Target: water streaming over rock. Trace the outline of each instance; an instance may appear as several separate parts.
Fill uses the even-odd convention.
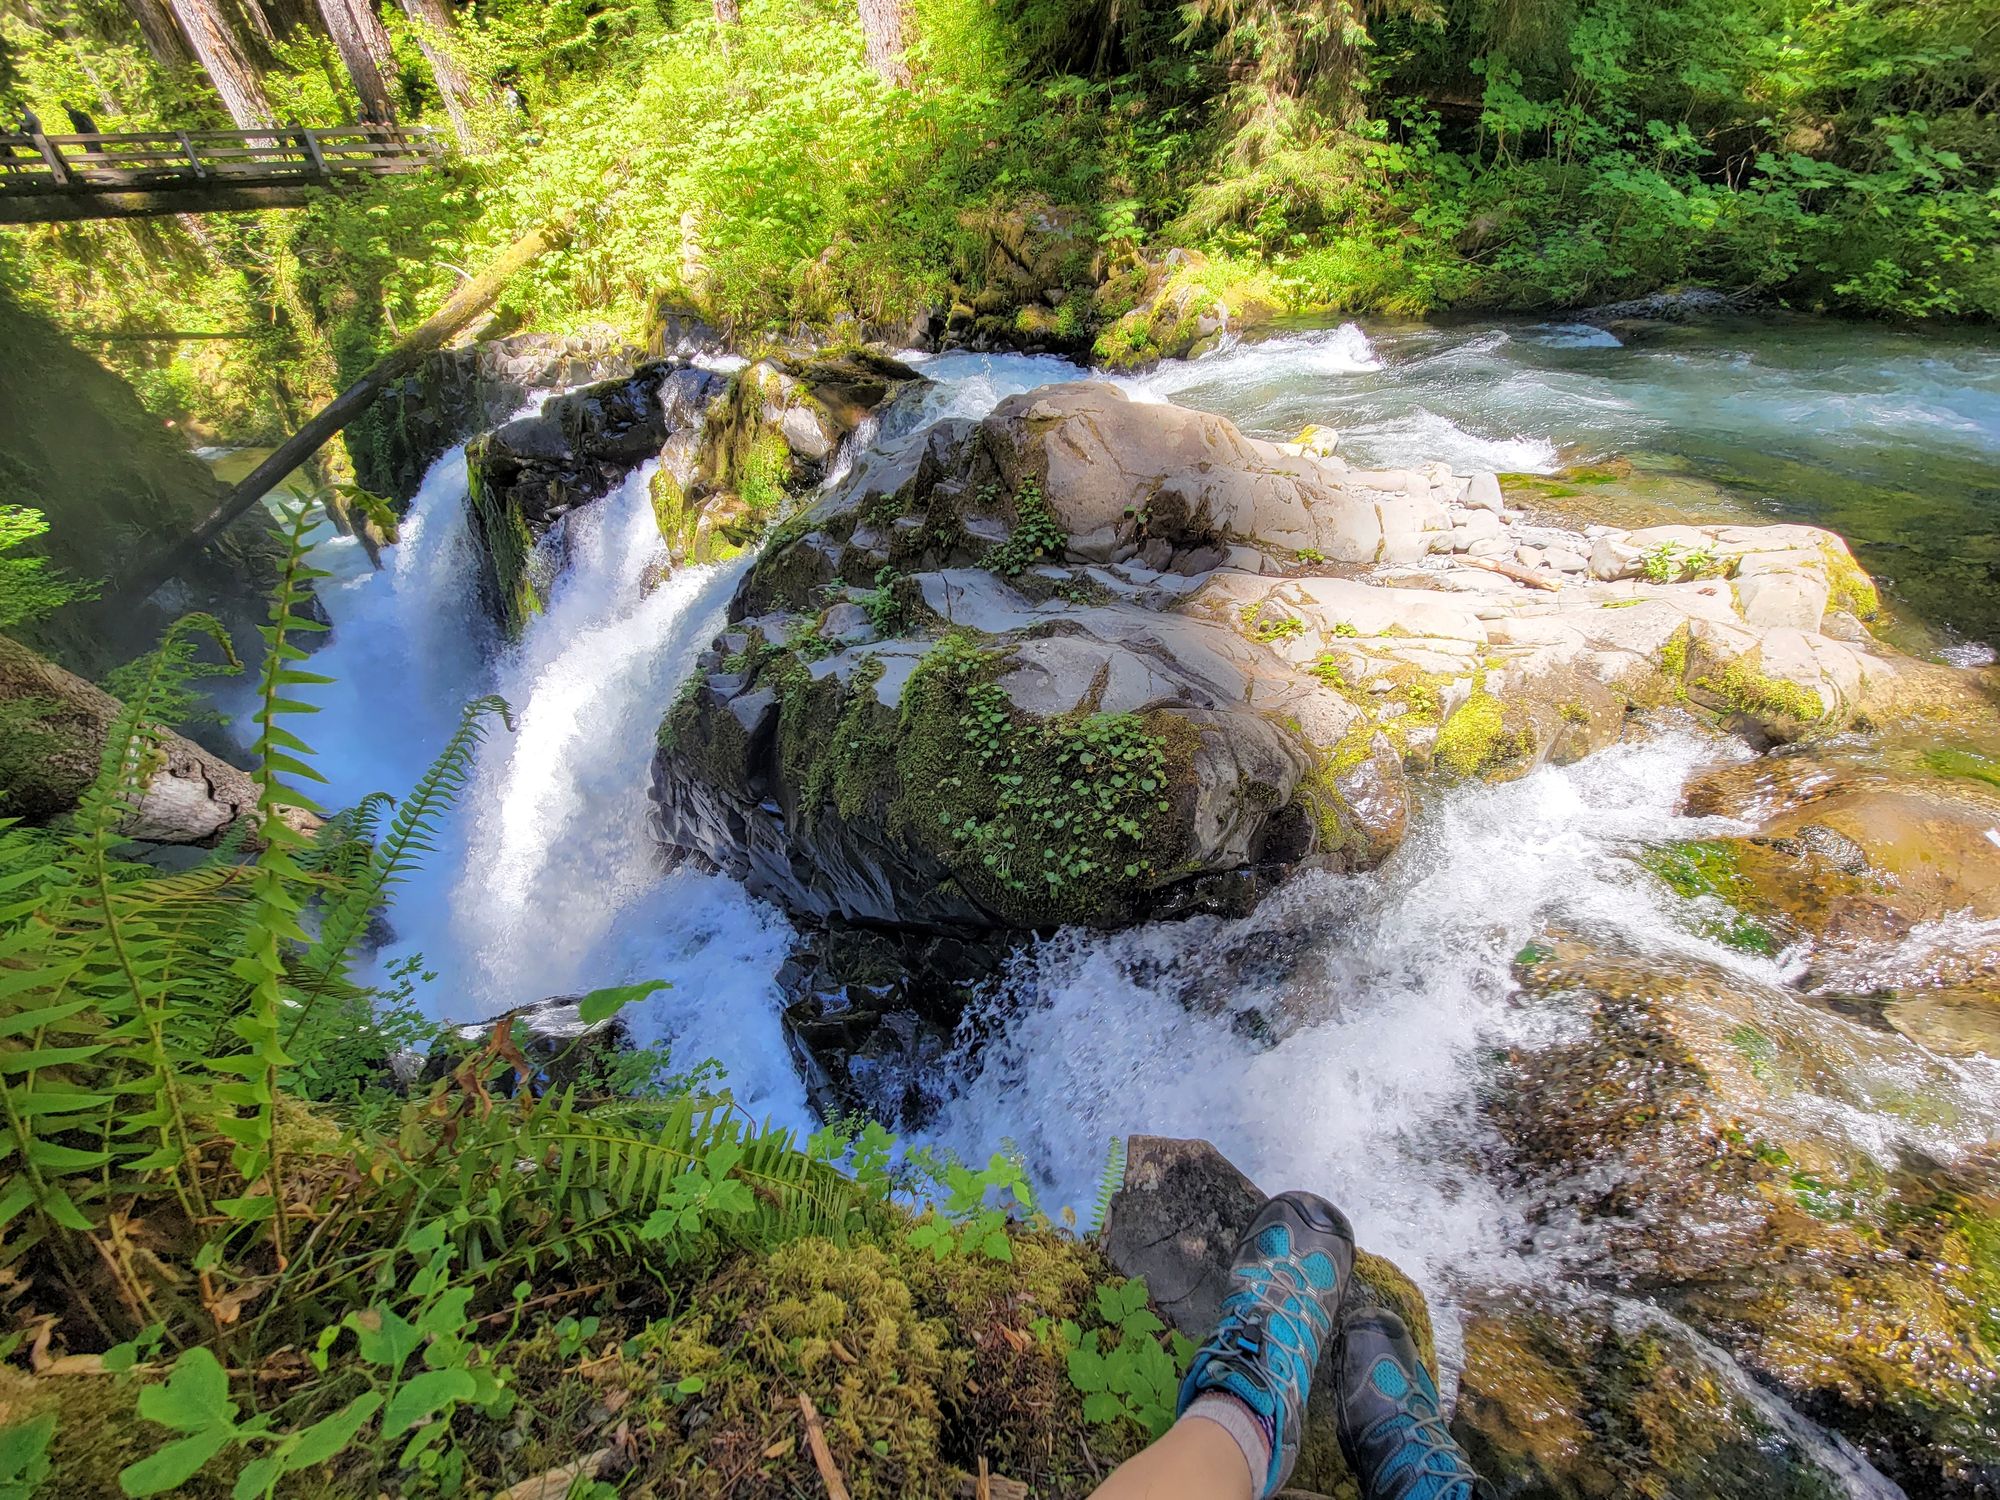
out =
[[[1731,751],[1688,726],[1500,786],[1466,788],[1435,800],[1386,869],[1365,878],[1302,877],[1244,921],[1203,919],[1112,934],[1065,931],[1035,946],[971,1018],[930,1136],[974,1156],[1011,1137],[1031,1160],[1051,1205],[1089,1203],[1107,1137],[1132,1131],[1208,1136],[1265,1186],[1307,1185],[1346,1205],[1365,1241],[1410,1268],[1439,1303],[1445,1356],[1456,1362],[1453,1302],[1467,1287],[1525,1287],[1587,1271],[1603,1249],[1585,1219],[1529,1218],[1488,1168],[1500,1149],[1482,1099],[1501,1053],[1560,1044],[1574,1019],[1523,1000],[1509,966],[1522,946],[1552,928],[1608,932],[1655,963],[1716,966],[1761,1004],[1760,1023],[1781,1047],[1811,1038],[1823,1057],[1841,1053],[1841,1026],[1784,989],[1787,960],[1733,952],[1631,857],[1644,844],[1722,827],[1675,811],[1689,771]],[[805,1104],[778,1021],[775,976],[791,937],[784,917],[722,878],[662,870],[645,828],[645,783],[656,724],[696,654],[717,629],[743,564],[679,570],[648,592],[643,579],[663,557],[642,468],[608,497],[572,513],[544,545],[561,565],[547,608],[512,646],[500,643],[477,597],[461,452],[435,464],[379,574],[346,539],[321,547],[334,634],[317,667],[335,678],[313,731],[336,805],[412,783],[452,730],[463,702],[496,691],[514,706],[515,731],[494,730],[435,858],[397,903],[390,957],[420,950],[440,976],[425,997],[434,1011],[465,1019],[552,994],[653,977],[675,985],[634,1016],[642,1039],[668,1039],[683,1063],[716,1056],[749,1107],[802,1122]],[[1126,382],[1136,396],[1211,407],[1267,433],[1330,421],[1358,460],[1547,471],[1581,431],[1654,430],[1686,418],[1670,388],[1654,413],[1617,381],[1525,361],[1473,402],[1464,376],[1509,341],[1557,360],[1625,357],[1619,339],[1596,328],[1550,325],[1518,335],[1403,335],[1397,369],[1352,327],[1288,336]],[[1857,1043],[1822,1093],[1789,1102],[1885,1160],[1910,1147],[1945,1160],[1995,1134],[1993,1075],[1983,1062],[1885,1063]],[[955,355],[927,359],[926,415],[979,415],[1007,394],[1080,374],[1060,359]],[[1854,1496],[1894,1494],[1859,1458],[1833,1446],[1823,1466]],[[1974,372],[1958,438],[1985,432],[1988,373]],[[1914,1093],[1945,1104],[1919,1113],[1892,1104]],[[1775,1413],[1774,1425],[1811,1439],[1794,1414]]]

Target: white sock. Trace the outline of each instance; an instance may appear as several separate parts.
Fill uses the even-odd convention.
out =
[[[1198,1396],[1180,1417],[1179,1421],[1202,1420],[1221,1427],[1240,1448],[1249,1470],[1252,1496],[1263,1497],[1272,1454],[1272,1441],[1260,1419],[1244,1402],[1224,1392],[1210,1391]]]

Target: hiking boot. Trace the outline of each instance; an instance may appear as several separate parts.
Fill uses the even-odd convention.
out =
[[[1298,1461],[1308,1388],[1322,1351],[1332,1342],[1338,1311],[1353,1268],[1353,1234],[1346,1217],[1329,1202],[1309,1193],[1288,1192],[1270,1200],[1248,1227],[1236,1246],[1231,1272],[1231,1289],[1223,1302],[1217,1330],[1199,1350],[1181,1388],[1177,1410],[1183,1412],[1200,1396],[1217,1392],[1234,1397],[1254,1414],[1270,1443],[1270,1462],[1258,1495],[1268,1496],[1283,1486]]]
[[[1473,1500],[1478,1477],[1447,1428],[1435,1384],[1402,1320],[1387,1308],[1356,1309],[1344,1322],[1336,1358],[1338,1427],[1341,1448],[1360,1485],[1362,1500]]]

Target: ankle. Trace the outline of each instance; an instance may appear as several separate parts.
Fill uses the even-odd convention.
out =
[[[1250,1475],[1250,1492],[1254,1498],[1265,1495],[1276,1435],[1271,1424],[1245,1402],[1223,1391],[1211,1390],[1198,1395],[1184,1410],[1178,1421],[1205,1421],[1223,1429],[1242,1453]]]

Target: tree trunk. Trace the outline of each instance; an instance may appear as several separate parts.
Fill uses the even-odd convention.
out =
[[[469,150],[474,144],[470,121],[475,96],[468,77],[449,50],[453,26],[449,10],[443,0],[402,0],[403,9],[414,24],[420,48],[432,70],[434,80],[461,147]]]
[[[740,23],[740,13],[739,0],[712,0],[714,14],[718,23],[725,27],[732,27]]]
[[[382,59],[387,51],[387,39],[370,0],[319,0],[319,10],[357,92],[362,120],[386,124],[394,122],[394,111]]]
[[[127,8],[137,24],[148,52],[160,67],[171,70],[181,68],[195,59],[173,15],[163,0],[127,0]]]
[[[411,372],[429,355],[493,304],[510,280],[552,246],[568,228],[565,224],[531,232],[512,244],[483,272],[457,289],[441,309],[350,385],[242,480],[192,534],[117,581],[112,594],[143,599],[186,566],[238,518],[337,433],[369,407],[387,384]]]
[[[905,0],[859,0],[859,11],[868,63],[885,82],[902,88],[911,82],[906,55],[906,37],[907,19]]]
[[[215,0],[168,0],[181,29],[237,127],[246,128],[272,124],[273,113],[259,73]]]
[[[8,637],[0,636],[0,710],[5,708],[9,743],[0,771],[0,814],[38,822],[72,811],[97,775],[110,728],[123,708],[116,698]],[[239,817],[255,816],[258,790],[250,775],[171,731],[164,734],[160,757],[135,808],[121,830],[127,837],[160,843],[213,844]],[[307,832],[319,819],[292,808],[285,819]]]

